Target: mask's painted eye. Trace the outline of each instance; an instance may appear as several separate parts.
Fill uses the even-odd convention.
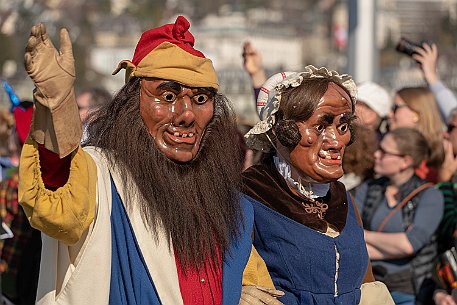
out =
[[[193,100],[194,100],[196,104],[202,104],[206,103],[209,99],[209,96],[205,94],[198,94],[193,96]]]
[[[342,124],[339,126],[338,127],[338,131],[339,129],[340,133],[346,133],[349,129],[349,125],[348,123],[344,123]]]
[[[176,99],[176,94],[172,92],[168,91],[165,92],[161,95],[164,101],[165,100],[167,102],[174,102]]]
[[[320,133],[324,131],[325,127],[323,124],[320,124],[316,126],[315,129]]]

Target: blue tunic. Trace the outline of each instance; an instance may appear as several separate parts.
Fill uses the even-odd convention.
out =
[[[278,300],[285,304],[328,305],[332,304],[357,305],[360,300],[360,288],[367,269],[368,257],[362,229],[357,220],[353,206],[348,195],[348,214],[345,227],[337,238],[332,238],[305,226],[273,210],[261,203],[251,198],[249,198],[254,208],[255,217],[254,228],[254,244],[259,253],[265,261],[276,288],[283,291],[285,295]],[[336,261],[336,251],[339,251],[339,267],[336,290],[335,283]]]
[[[136,239],[125,209],[120,197],[112,180],[111,182],[112,196],[111,227],[112,227],[112,259],[110,289],[110,299],[109,304],[114,305],[128,304],[131,305],[157,305],[161,304],[159,297]],[[253,221],[253,209],[250,203],[246,198],[242,197],[240,203],[243,210],[243,217],[244,223],[240,224],[240,229],[241,235],[237,240],[233,241],[229,253],[224,254],[223,262],[222,293],[223,305],[238,305],[241,294],[241,287],[242,275],[250,254],[252,242],[251,236]]]

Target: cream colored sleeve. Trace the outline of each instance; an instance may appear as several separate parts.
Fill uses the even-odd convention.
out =
[[[374,281],[376,282],[371,282],[362,284],[361,289],[361,300],[359,305],[395,305],[390,293],[387,288],[385,284],[379,281]]]
[[[94,218],[96,199],[96,187],[97,175],[95,161],[79,146],[71,155],[71,163],[69,177],[67,183],[55,191],[46,189],[41,175],[38,147],[37,143],[29,137],[24,144],[20,162],[18,199],[23,208],[32,227],[36,228],[51,237],[70,245],[77,243],[84,232],[88,229]]]

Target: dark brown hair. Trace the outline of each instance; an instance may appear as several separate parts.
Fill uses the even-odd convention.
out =
[[[99,147],[108,153],[109,161],[116,164],[121,170],[129,173],[137,191],[127,189],[127,198],[139,198],[139,200],[128,200],[124,203],[127,209],[138,203],[145,223],[151,230],[151,238],[156,236],[156,227],[162,227],[168,236],[169,242],[183,266],[202,266],[206,259],[210,259],[213,263],[218,262],[218,251],[223,254],[228,250],[231,242],[239,233],[239,228],[242,217],[239,202],[239,192],[241,184],[241,162],[234,115],[227,98],[219,94],[214,97],[214,115],[206,130],[198,153],[195,159],[188,163],[176,163],[166,157],[158,150],[141,117],[139,107],[139,95],[140,83],[138,78],[132,78],[111,101],[100,108],[89,122],[87,144]]]
[[[320,100],[324,95],[327,90],[329,85],[332,81],[325,78],[316,78],[312,79],[305,79],[298,87],[285,89],[281,95],[281,99],[279,111],[280,115],[282,115],[282,119],[298,121],[305,121],[310,118],[317,106]],[[349,96],[351,95],[344,87],[340,86]],[[354,104],[352,101],[352,112],[354,112]]]

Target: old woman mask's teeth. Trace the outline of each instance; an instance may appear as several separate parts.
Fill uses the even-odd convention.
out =
[[[329,160],[333,159],[336,160],[341,160],[341,156],[339,152],[336,152],[332,154],[330,152],[322,150],[320,150],[319,153],[319,157]]]
[[[326,159],[331,159],[331,156],[328,151],[320,150],[319,153],[319,157]]]

